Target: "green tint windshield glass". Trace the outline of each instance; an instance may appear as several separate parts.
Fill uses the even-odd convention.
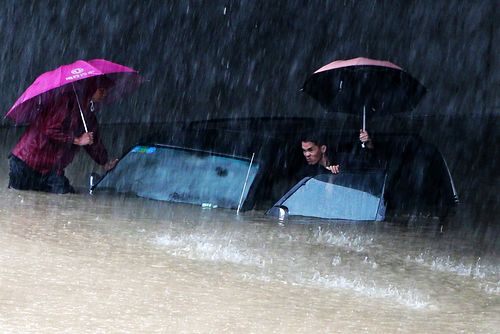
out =
[[[249,189],[254,180],[260,165],[254,161],[250,167],[250,159],[212,154],[208,152],[175,147],[159,146],[136,146],[124,157],[120,161],[116,168],[106,175],[97,186],[95,190],[106,189],[122,193],[131,193],[139,196],[158,200],[215,206],[227,208],[237,208],[243,191],[242,204],[246,198]],[[248,178],[244,192],[243,189],[248,173]]]

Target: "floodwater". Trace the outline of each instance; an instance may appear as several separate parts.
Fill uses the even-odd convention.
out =
[[[234,211],[221,209],[207,210],[198,207],[116,196],[58,195],[4,189],[0,194],[0,333],[344,333],[495,333],[500,327],[500,262],[494,251],[481,253],[472,239],[445,229],[442,233],[437,223],[431,220],[421,223],[329,223],[297,219],[280,224],[257,211],[236,215]]]

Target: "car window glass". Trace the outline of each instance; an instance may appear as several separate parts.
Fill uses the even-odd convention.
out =
[[[329,174],[324,174],[302,180],[299,184],[286,194],[277,204],[287,207],[289,215],[294,215],[336,219],[363,220],[383,220],[385,213],[385,207],[382,199],[385,180],[385,172],[370,171],[362,173],[353,173],[343,172],[337,175]]]
[[[227,208],[237,208],[241,195],[248,172],[248,179],[242,199],[244,201],[259,169],[259,164],[254,161],[250,167],[250,159],[212,154],[208,152],[174,147],[152,146],[136,146],[122,159],[115,169],[106,175],[97,186],[95,190],[104,189],[113,190],[122,193],[131,193],[139,196],[158,200],[215,206]]]

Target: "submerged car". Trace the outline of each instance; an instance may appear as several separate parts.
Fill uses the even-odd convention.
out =
[[[341,166],[341,173],[334,175],[330,173],[317,175],[300,179],[296,176],[305,163],[300,144],[302,135],[318,128],[318,121],[307,118],[249,118],[186,123],[183,127],[149,136],[128,150],[114,169],[103,176],[91,189],[94,193],[105,192],[123,193],[163,201],[184,203],[206,207],[234,209],[238,211],[261,210],[274,217],[300,216],[359,221],[377,221],[395,215],[430,215],[443,218],[457,202],[457,196],[449,170],[440,152],[432,144],[424,143],[418,135],[377,133],[375,150],[364,149],[354,140],[356,132],[342,131],[329,131],[328,141]]]

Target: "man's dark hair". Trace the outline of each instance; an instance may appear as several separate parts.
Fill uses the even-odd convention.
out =
[[[326,136],[322,133],[312,132],[308,132],[310,133],[306,133],[301,136],[301,141],[304,142],[311,142],[318,146],[325,145],[326,145]]]
[[[112,87],[115,83],[112,79],[104,76],[95,76],[97,77],[92,77],[85,80],[78,81],[73,84],[75,85],[67,85],[71,87],[68,91],[72,94],[74,94],[72,87],[74,86],[77,91],[78,91],[80,98],[83,101],[91,98],[92,96],[98,88],[103,88],[108,89]]]
[[[96,78],[95,86],[98,88],[103,88],[108,89],[114,86],[115,82],[111,79],[105,76],[100,76]]]

